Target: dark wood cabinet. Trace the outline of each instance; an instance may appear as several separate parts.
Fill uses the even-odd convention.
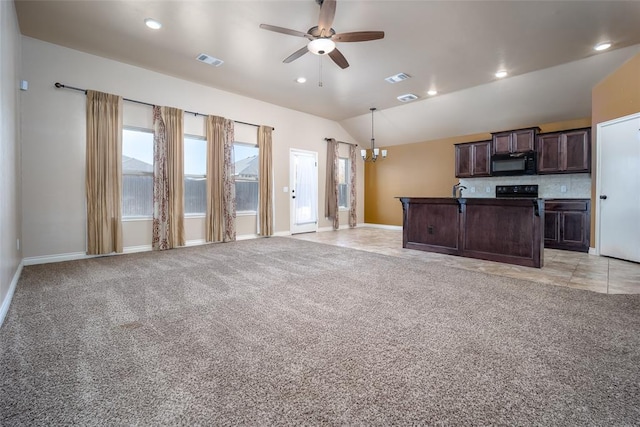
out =
[[[403,208],[403,248],[413,249],[495,261],[540,268],[543,264],[543,232],[544,202],[540,199],[530,199],[518,198],[510,199],[488,198],[422,198],[400,197]]]
[[[544,247],[549,248],[588,252],[590,241],[590,200],[586,199],[553,199],[545,201]]]
[[[535,145],[537,133],[540,130],[537,126],[532,128],[528,128],[501,132],[492,133],[492,154],[502,154],[521,153],[531,151],[535,151]]]
[[[455,175],[460,178],[490,176],[491,141],[480,141],[482,142],[464,143],[455,145]]]
[[[572,130],[538,135],[537,144],[538,161],[537,170],[538,174],[579,173],[590,173],[591,159],[590,153],[591,149],[590,127]]]

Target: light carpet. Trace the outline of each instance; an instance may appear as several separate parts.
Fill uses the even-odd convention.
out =
[[[404,259],[288,238],[271,238],[25,267],[0,334],[0,425],[421,425],[638,425],[640,421],[640,295],[606,295],[449,268],[433,263]]]

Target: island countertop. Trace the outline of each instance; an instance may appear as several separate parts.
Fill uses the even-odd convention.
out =
[[[540,268],[543,264],[544,206],[544,199],[516,198],[503,199],[497,198],[441,198],[419,197],[399,197],[403,207],[403,248],[415,249]]]

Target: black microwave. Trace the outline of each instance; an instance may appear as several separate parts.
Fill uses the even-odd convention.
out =
[[[532,175],[536,173],[536,151],[529,151],[529,152],[505,154],[497,154],[492,156],[491,161],[491,176],[524,175]]]

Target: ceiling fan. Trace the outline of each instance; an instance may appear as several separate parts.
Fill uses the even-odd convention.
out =
[[[309,43],[283,60],[284,63],[289,63],[299,58],[309,51],[317,55],[328,55],[337,65],[343,69],[349,67],[349,63],[343,55],[335,46],[335,42],[357,42],[375,40],[384,38],[384,31],[362,31],[356,32],[338,33],[331,27],[334,20],[336,8],[336,0],[316,0],[320,5],[319,21],[317,26],[312,27],[305,33],[298,31],[281,27],[261,23],[260,28],[276,32],[299,37],[307,38]]]

